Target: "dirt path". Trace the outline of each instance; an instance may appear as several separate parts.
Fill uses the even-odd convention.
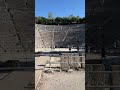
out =
[[[40,85],[39,86],[38,90],[85,90],[85,72],[83,71],[73,71],[72,73],[60,72],[56,72],[52,74],[48,74],[44,73],[42,78],[41,81]]]

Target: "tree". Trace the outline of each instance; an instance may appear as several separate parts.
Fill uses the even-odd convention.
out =
[[[48,13],[48,18],[51,19],[53,19],[53,13],[51,12]]]
[[[61,24],[63,21],[64,20],[60,17],[56,17],[55,20],[56,24]]]
[[[70,19],[67,17],[63,17],[63,24],[67,24],[70,23]]]
[[[85,16],[84,19],[83,17],[81,21],[84,23],[85,23]]]
[[[38,23],[38,17],[35,17],[35,22]]]
[[[38,23],[41,24],[46,24],[47,23],[47,19],[44,17],[38,17]]]
[[[77,18],[76,17],[72,17],[71,20],[72,23],[77,23]]]
[[[47,24],[51,24],[50,25],[54,24],[54,19],[47,19]]]
[[[82,19],[78,16],[75,18],[77,19],[77,23],[80,23],[78,22]]]
[[[67,17],[59,17],[53,18],[53,14],[51,12],[48,14],[48,18],[42,17],[35,17],[36,23],[41,24],[48,24],[52,25],[56,24],[60,24],[64,25],[65,24],[66,25],[75,23],[74,24],[86,23],[85,22],[85,17],[83,18],[78,17],[80,16],[73,16],[72,14]]]

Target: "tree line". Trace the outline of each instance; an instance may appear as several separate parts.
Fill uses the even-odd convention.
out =
[[[85,18],[81,18],[78,16],[71,15],[67,17],[57,17],[55,19],[52,15],[52,13],[49,13],[48,16],[48,18],[42,17],[43,16],[35,17],[35,20],[38,25],[39,24],[52,25],[65,25],[74,24],[78,24],[85,23]]]

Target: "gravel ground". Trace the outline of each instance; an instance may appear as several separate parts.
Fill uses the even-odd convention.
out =
[[[85,72],[83,71],[74,71],[71,73],[61,72],[47,73],[43,73],[43,77],[42,77],[37,89],[38,90],[85,90]]]

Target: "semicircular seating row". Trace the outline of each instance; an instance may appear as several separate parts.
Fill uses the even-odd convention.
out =
[[[72,46],[76,46],[74,47],[82,45],[85,41],[85,33],[83,27],[81,29],[79,26],[79,28],[69,28],[70,25],[63,26],[47,25],[36,25],[35,36],[35,44],[36,48],[35,46],[36,50],[38,48],[49,48],[54,47],[58,48],[63,47],[67,47],[71,45]],[[70,26],[73,27],[72,26],[75,27],[79,25],[72,25]]]

